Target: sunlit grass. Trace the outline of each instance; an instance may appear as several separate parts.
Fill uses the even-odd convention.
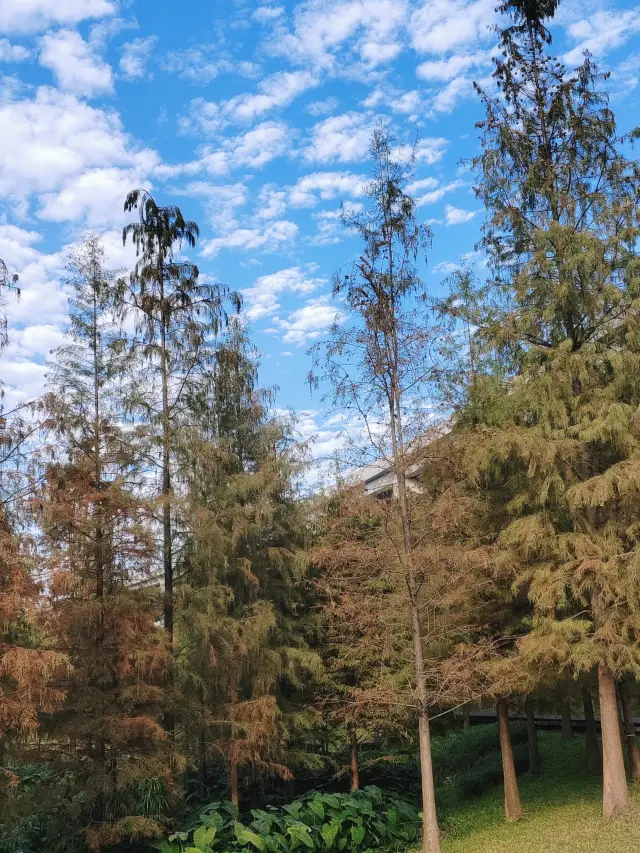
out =
[[[537,778],[526,775],[520,778],[521,798],[526,817],[518,823],[508,825],[504,820],[502,790],[496,789],[469,805],[456,809],[446,820],[443,853],[632,853],[640,850],[640,785],[632,793],[633,808],[630,816],[613,821],[603,819],[601,812],[601,778],[587,778],[584,740],[580,736],[568,743],[562,741],[558,734],[544,733],[541,737],[541,749],[543,757],[543,774]]]

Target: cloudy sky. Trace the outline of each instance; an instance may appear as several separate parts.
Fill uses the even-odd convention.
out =
[[[62,341],[67,298],[62,283],[67,247],[89,227],[104,232],[111,262],[117,268],[131,261],[120,240],[125,192],[139,185],[151,190],[160,203],[173,201],[201,225],[201,239],[195,253],[201,271],[243,293],[246,313],[263,356],[261,382],[280,386],[279,403],[302,411],[301,431],[319,434],[322,450],[334,446],[336,424],[305,386],[308,346],[321,337],[337,312],[329,296],[331,273],[354,257],[358,245],[340,229],[339,204],[361,206],[369,135],[379,118],[390,118],[401,144],[418,138],[416,179],[412,188],[422,218],[433,226],[434,245],[425,274],[426,286],[437,293],[452,264],[473,250],[482,216],[462,161],[478,151],[474,124],[481,114],[471,81],[487,81],[496,38],[491,28],[496,0],[310,0],[306,2],[237,0],[0,0],[0,256],[21,275],[21,300],[9,306],[12,342],[0,365],[9,397],[37,395],[42,390],[48,352]],[[564,0],[553,28],[555,49],[569,65],[579,63],[585,48],[612,74],[609,84],[622,131],[638,122],[640,6],[618,0]]]

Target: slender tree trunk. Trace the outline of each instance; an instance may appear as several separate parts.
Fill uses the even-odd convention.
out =
[[[618,686],[623,713],[624,729],[629,761],[631,780],[633,782],[640,780],[640,753],[638,748],[633,718],[633,713],[627,684],[623,679]]]
[[[511,741],[508,705],[506,701],[502,700],[497,703],[497,711],[504,782],[505,817],[507,821],[512,822],[521,819],[523,815],[520,800]]]
[[[198,742],[198,760],[199,780],[201,788],[201,794],[206,788],[206,735],[205,728],[201,727],[199,731]]]
[[[462,712],[463,714],[463,728],[466,729],[470,728],[471,725],[470,714],[467,706],[463,706]]]
[[[573,731],[571,717],[571,709],[569,704],[566,700],[562,705],[561,711],[562,733],[563,739],[568,740],[573,739]]]
[[[231,800],[236,807],[239,805],[238,774],[238,745],[236,741],[235,706],[237,699],[237,685],[234,677],[231,684],[230,697],[230,736],[229,759],[229,769],[230,791]]]
[[[164,717],[164,728],[172,737],[175,730],[175,715],[173,709],[173,661],[174,647],[173,576],[171,502],[170,435],[169,381],[168,370],[167,331],[168,319],[164,296],[164,284],[161,258],[160,265],[160,340],[162,411],[162,508],[164,592],[163,601],[163,620],[168,642],[169,654],[167,671],[170,696],[170,706],[166,711]]]
[[[419,589],[413,565],[412,554],[411,527],[406,487],[400,399],[396,374],[394,380],[394,395],[390,403],[390,415],[394,462],[402,524],[406,575],[411,617],[416,689],[419,705],[419,746],[421,777],[423,824],[423,853],[440,853],[441,849],[435,799],[435,790],[431,752],[430,731],[426,675],[423,650],[423,636],[419,605]]]
[[[539,774],[541,769],[541,761],[536,727],[535,722],[535,704],[533,700],[529,699],[526,703],[527,728],[528,738],[529,764],[529,771],[533,774]]]
[[[605,817],[610,817],[618,813],[628,812],[630,806],[620,733],[616,688],[615,681],[612,673],[606,666],[600,665],[598,672],[600,710],[603,750],[603,813]]]
[[[97,636],[97,644],[100,649],[100,658],[104,657],[105,633],[105,554],[103,520],[103,508],[100,494],[103,487],[102,476],[101,431],[100,366],[99,360],[98,297],[99,278],[98,273],[94,262],[92,286],[92,306],[93,384],[93,438],[94,488],[96,496],[93,505],[95,523],[94,538],[95,592],[99,607],[99,620]],[[115,782],[115,769],[107,765],[105,738],[100,736],[97,745],[98,760],[103,780],[103,786],[98,797],[98,820],[105,821],[108,790]]]
[[[359,791],[359,769],[358,746],[357,736],[355,729],[352,729],[350,733],[350,759],[351,781],[351,791]]]
[[[591,687],[583,687],[582,692],[585,722],[585,736],[587,760],[587,772],[590,774],[597,774],[601,772],[602,768],[602,759],[596,725],[591,691]]]
[[[238,772],[238,765],[235,744],[233,744],[231,749],[229,773],[230,777],[230,795],[232,803],[237,807],[239,806]]]

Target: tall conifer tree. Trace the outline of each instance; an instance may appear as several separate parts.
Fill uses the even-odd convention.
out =
[[[65,743],[78,781],[82,815],[92,850],[116,843],[123,837],[142,837],[158,833],[157,815],[145,815],[136,802],[144,785],[156,777],[169,789],[171,781],[165,733],[159,723],[166,650],[163,632],[155,624],[160,610],[157,596],[148,584],[155,554],[150,508],[144,497],[144,477],[135,430],[123,426],[124,383],[129,357],[120,327],[122,287],[115,274],[104,268],[104,254],[99,238],[90,234],[74,253],[71,260],[70,343],[56,351],[50,375],[50,392],[47,402],[50,439],[44,458],[44,483],[36,501],[43,534],[40,551],[47,566],[54,619],[52,629],[73,668],[61,685],[67,694],[63,708],[46,725],[55,742]]]
[[[498,94],[480,93],[487,112],[481,127],[483,153],[474,161],[478,172],[477,193],[487,210],[483,241],[493,276],[467,305],[467,320],[477,327],[474,352],[494,368],[491,376],[477,369],[469,402],[458,422],[474,427],[467,438],[472,475],[503,514],[497,541],[516,584],[526,590],[534,608],[532,629],[518,644],[529,662],[585,674],[598,667],[604,754],[604,814],[609,815],[629,808],[618,721],[615,678],[640,671],[637,641],[640,623],[637,571],[640,549],[635,521],[640,503],[636,471],[640,450],[638,423],[640,352],[637,243],[639,232],[640,169],[623,154],[624,146],[602,87],[607,77],[598,73],[589,57],[572,73],[550,55],[545,18],[555,11],[556,3],[508,1],[501,8],[512,20],[501,34],[502,53],[493,72]]]
[[[174,642],[174,570],[177,550],[175,514],[172,510],[175,430],[184,412],[186,401],[206,369],[211,365],[212,340],[226,317],[223,302],[226,292],[223,286],[201,282],[197,266],[189,261],[177,260],[174,253],[184,246],[193,248],[200,233],[196,222],[186,220],[176,205],[160,206],[146,190],[138,189],[130,192],[125,201],[125,212],[138,211],[139,219],[123,228],[123,243],[131,240],[135,247],[138,260],[131,276],[127,298],[137,327],[133,345],[138,357],[139,388],[130,404],[150,427],[151,442],[155,445],[161,482],[160,495],[164,599],[163,618],[171,654]],[[165,721],[168,731],[174,730],[174,712],[169,708]]]
[[[412,505],[407,473],[430,417],[425,416],[425,397],[436,373],[433,324],[423,308],[424,286],[418,274],[418,267],[432,239],[428,227],[417,220],[415,202],[406,192],[414,164],[403,156],[386,128],[375,129],[370,146],[373,172],[367,191],[370,207],[362,213],[344,217],[344,224],[361,238],[364,251],[346,275],[341,271],[334,277],[334,294],[340,301],[349,321],[343,326],[335,324],[329,341],[316,347],[312,385],[320,374],[332,390],[333,401],[342,412],[359,419],[368,439],[368,457],[390,469],[399,517],[394,540],[395,566],[403,580],[411,626],[414,686],[417,699],[424,827],[423,840],[425,853],[439,853],[440,841],[436,813],[430,740],[429,707],[421,597],[424,573],[415,564],[415,537],[412,531]]]
[[[290,772],[284,764],[285,744],[295,734],[305,710],[301,702],[302,689],[309,688],[322,670],[318,655],[310,648],[317,620],[309,603],[311,588],[307,580],[304,520],[292,480],[298,467],[297,454],[285,423],[269,412],[271,395],[257,387],[257,356],[240,322],[232,320],[227,334],[216,349],[209,384],[191,398],[191,417],[181,433],[186,491],[185,512],[189,532],[187,548],[178,566],[176,621],[179,635],[180,678],[192,700],[189,710],[196,722],[202,744],[199,758],[201,765],[221,754],[225,756],[232,800],[238,802],[243,776],[276,773],[288,779]]]

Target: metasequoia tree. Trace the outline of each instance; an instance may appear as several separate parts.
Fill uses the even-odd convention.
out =
[[[257,387],[257,357],[241,324],[233,319],[227,334],[216,349],[209,383],[190,399],[191,415],[180,436],[185,489],[184,512],[188,533],[187,545],[177,567],[176,608],[178,675],[187,702],[190,725],[198,731],[200,768],[203,779],[206,762],[222,755],[227,767],[232,801],[238,802],[243,778],[275,774],[288,779],[291,774],[283,762],[285,743],[294,736],[303,711],[301,695],[321,673],[321,662],[310,646],[316,635],[304,549],[305,523],[292,481],[298,467],[297,452],[289,437],[287,425],[269,412],[271,395]]]
[[[51,631],[74,668],[61,683],[66,695],[62,709],[47,722],[52,750],[61,745],[79,779],[85,827],[93,850],[116,843],[122,838],[157,834],[160,826],[135,804],[141,786],[156,777],[171,785],[165,733],[159,723],[166,652],[163,632],[155,624],[160,611],[157,593],[148,585],[155,553],[150,509],[143,498],[143,472],[135,430],[122,427],[124,382],[129,359],[118,321],[121,288],[115,274],[105,269],[100,238],[90,234],[73,254],[70,263],[70,343],[56,351],[49,378],[50,393],[47,399],[49,442],[42,459],[44,484],[35,495],[34,504],[42,530],[39,554],[47,569],[53,615]]]
[[[550,36],[542,22],[556,5],[514,0],[502,5],[513,21],[501,34],[502,52],[493,75],[499,94],[481,93],[487,116],[481,124],[483,153],[474,161],[478,172],[477,194],[487,209],[483,241],[493,275],[461,311],[475,328],[475,352],[481,355],[469,402],[458,422],[468,427],[468,449],[476,459],[474,483],[500,492],[507,515],[496,539],[511,567],[514,585],[526,591],[533,608],[532,629],[519,641],[519,651],[530,665],[582,674],[598,669],[603,746],[605,816],[629,808],[617,710],[616,679],[640,671],[637,640],[640,624],[637,566],[640,553],[636,524],[640,496],[637,471],[640,436],[638,422],[640,350],[637,259],[639,171],[636,163],[627,159],[597,71],[588,55],[577,71],[569,72],[547,52]]]
[[[0,791],[13,776],[5,772],[4,763],[7,750],[13,735],[23,736],[37,729],[39,712],[52,712],[62,701],[63,695],[54,683],[54,679],[67,664],[64,655],[39,643],[34,630],[39,620],[38,599],[41,591],[36,579],[29,546],[29,537],[18,538],[12,528],[11,513],[16,493],[7,474],[23,437],[3,414],[0,420]],[[10,273],[4,261],[0,259],[0,354],[8,343],[6,314],[4,310],[4,301],[7,293],[17,293],[18,274]]]
[[[123,231],[123,242],[132,241],[138,260],[131,274],[126,298],[131,308],[135,325],[134,348],[137,353],[140,367],[137,392],[130,405],[150,427],[152,444],[157,455],[161,482],[159,500],[161,512],[163,581],[164,589],[163,621],[171,652],[174,639],[174,566],[176,555],[176,518],[172,512],[173,442],[176,424],[183,414],[185,402],[212,357],[212,339],[225,319],[223,302],[227,291],[221,286],[200,281],[198,268],[191,262],[176,259],[175,252],[184,246],[193,247],[199,235],[197,224],[184,218],[176,205],[159,206],[148,192],[138,189],[129,193],[124,204],[125,212],[138,211],[138,221],[128,224]],[[174,727],[174,714],[170,709],[166,716],[166,727],[171,732]]]
[[[398,503],[390,494],[372,495],[358,485],[345,487],[330,495],[318,517],[318,542],[312,556],[320,571],[318,585],[323,595],[326,633],[327,696],[322,704],[323,712],[349,729],[369,731],[377,738],[405,736],[412,731],[420,704],[416,701],[415,678],[412,655],[413,635],[405,566],[398,561],[398,545],[402,540],[402,517]],[[433,440],[415,452],[409,469],[420,474],[407,498],[411,521],[412,564],[421,581],[418,600],[424,650],[424,679],[429,704],[442,709],[459,707],[484,695],[469,684],[468,662],[454,652],[476,624],[480,590],[486,590],[486,554],[474,530],[475,515],[470,512],[469,497],[454,478],[458,449],[435,429],[427,436]]]
[[[427,567],[415,567],[411,491],[407,478],[411,457],[428,422],[427,387],[434,374],[434,352],[436,333],[421,300],[424,290],[416,265],[430,243],[430,230],[417,221],[415,203],[405,191],[413,165],[394,152],[394,142],[382,126],[374,132],[370,148],[374,171],[366,193],[371,205],[366,212],[344,216],[344,225],[360,236],[363,245],[362,254],[346,274],[341,270],[334,278],[334,296],[340,300],[348,322],[334,325],[329,342],[315,348],[312,382],[322,376],[332,390],[333,400],[342,413],[357,420],[369,443],[369,458],[391,470],[393,496],[399,512],[399,526],[393,525],[394,547],[393,563],[404,579],[407,611],[411,626],[414,688],[417,699],[424,822],[424,850],[433,853],[440,849],[433,783],[424,636],[420,598]]]
[[[319,706],[323,717],[340,730],[348,748],[352,791],[359,788],[358,738],[363,732],[379,741],[389,735],[403,735],[411,725],[413,712],[409,691],[411,677],[407,672],[406,651],[411,639],[407,635],[405,598],[388,576],[385,550],[378,545],[386,544],[384,530],[388,507],[374,499],[368,499],[359,488],[345,488],[316,506],[316,542],[312,558],[318,569],[317,585],[323,606],[324,628],[323,657],[328,677],[319,696]]]

